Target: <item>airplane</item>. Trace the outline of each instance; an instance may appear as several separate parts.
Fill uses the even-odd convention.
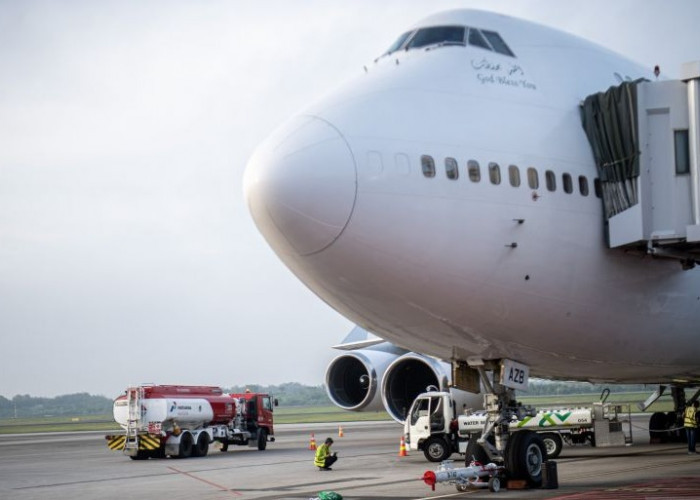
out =
[[[684,388],[700,385],[700,274],[691,268],[699,261],[698,140],[700,62],[682,67],[687,80],[658,81],[653,72],[605,48],[552,28],[494,13],[466,9],[442,12],[421,20],[347,84],[287,121],[256,149],[245,170],[243,191],[256,226],[281,260],[310,290],[360,328],[338,347],[356,349],[341,356],[340,377],[326,380],[347,408],[368,405],[376,396],[376,379],[403,356],[434,368],[398,370],[396,391],[414,392],[396,405],[398,413],[428,378],[443,388],[446,374],[431,361],[447,363],[451,383],[477,394],[481,389],[490,418],[478,443],[489,458],[501,461],[516,475],[538,484],[543,452],[536,435],[507,440],[502,424],[518,411],[513,391],[527,388],[528,377],[608,383],[640,383],[660,385],[646,406],[670,386],[678,410],[685,405]],[[607,123],[594,109],[610,101],[640,102],[639,113],[618,127],[623,137],[593,140],[595,123]],[[611,159],[605,157],[609,143],[622,143],[637,131],[640,141]],[[362,331],[375,333],[379,338],[362,337]],[[633,173],[621,179],[621,169]]]

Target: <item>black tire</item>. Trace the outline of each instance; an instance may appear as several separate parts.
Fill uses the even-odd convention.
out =
[[[197,457],[204,457],[208,454],[209,446],[209,435],[205,432],[201,432],[198,437],[196,444],[193,448],[192,452],[192,456]]]
[[[177,458],[189,458],[192,454],[193,449],[194,445],[192,436],[189,432],[185,432],[180,436],[179,451]]]
[[[436,436],[432,436],[423,443],[423,451],[427,460],[431,462],[441,462],[447,459],[451,456],[452,452],[448,444],[444,438]]]
[[[144,450],[138,450],[137,454],[135,456],[131,456],[129,457],[133,460],[146,460],[150,457],[150,453],[148,451]]]
[[[519,431],[514,433],[509,437],[505,452],[505,465],[510,477],[514,479],[525,479],[529,486],[539,488],[542,483],[542,476],[543,466],[546,459],[546,451],[542,440],[535,432],[529,431]]]
[[[490,462],[488,455],[482,446],[477,443],[478,436],[471,436],[466,448],[465,466],[469,466],[470,462],[473,460],[482,464],[485,465]]]
[[[563,446],[563,439],[559,433],[541,433],[539,435],[544,443],[546,454],[547,460],[555,459],[559,456],[562,450]]]
[[[654,412],[651,416],[649,422],[649,427],[650,443],[652,444],[669,442],[670,438],[670,433],[668,432],[669,424],[666,413],[660,412]]]
[[[267,431],[264,429],[260,429],[258,430],[257,441],[257,446],[259,451],[263,451],[266,449],[267,441]]]

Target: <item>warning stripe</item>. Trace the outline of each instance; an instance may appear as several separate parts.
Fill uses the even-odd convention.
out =
[[[126,440],[126,436],[110,436],[108,440],[108,447],[112,450],[120,450],[124,449]]]
[[[160,436],[154,436],[147,434],[139,435],[139,450],[156,450],[160,448]]]
[[[138,435],[139,450],[146,450],[150,451],[159,449],[161,444],[160,437],[147,434]],[[126,438],[125,434],[120,436],[110,436],[107,441],[108,447],[112,450],[124,450],[126,443]]]

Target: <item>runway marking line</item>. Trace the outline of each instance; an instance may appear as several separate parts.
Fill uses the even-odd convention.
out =
[[[551,498],[550,500],[585,500],[589,499],[602,500],[635,499],[643,498],[648,499],[691,498],[696,499],[700,498],[700,478],[696,477],[677,477],[634,484],[594,490],[586,492],[570,494]]]
[[[242,493],[239,492],[205,479],[199,477],[189,472],[183,471],[169,465],[167,468],[179,474],[181,474],[214,487],[218,489],[223,492],[227,492],[235,496],[242,496]]]

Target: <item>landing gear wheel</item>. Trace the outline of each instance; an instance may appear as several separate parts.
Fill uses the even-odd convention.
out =
[[[263,451],[266,449],[267,439],[267,434],[266,430],[262,429],[259,429],[258,432],[257,440],[257,444],[258,450]]]
[[[488,487],[491,492],[498,492],[500,489],[500,479],[496,476],[494,476],[489,479],[488,483]]]
[[[545,447],[546,455],[548,460],[557,458],[560,454],[562,450],[563,446],[563,441],[561,435],[558,433],[545,433],[540,435]]]
[[[466,452],[465,465],[469,466],[470,462],[473,460],[482,464],[483,465],[487,464],[490,460],[486,452],[482,446],[477,443],[477,436],[471,436],[468,443],[466,448]]]
[[[505,452],[505,461],[506,469],[514,479],[525,479],[530,487],[540,487],[542,483],[542,472],[546,454],[545,448],[541,438],[536,433],[529,431],[520,431],[512,434],[508,441]]]
[[[664,443],[668,441],[667,423],[666,414],[662,412],[654,412],[650,418],[649,423],[650,443]]]
[[[448,443],[443,438],[434,436],[426,440],[423,446],[423,451],[426,459],[432,462],[441,462],[449,458],[451,454]]]
[[[193,449],[192,456],[197,457],[203,457],[208,454],[209,444],[209,435],[205,432],[201,432],[198,437],[196,444]]]
[[[184,432],[180,439],[179,448],[179,452],[176,458],[189,458],[192,454],[193,447],[194,447],[192,435],[188,432]]]

